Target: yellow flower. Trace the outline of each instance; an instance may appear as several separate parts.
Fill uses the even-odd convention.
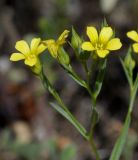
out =
[[[113,31],[111,27],[103,27],[98,36],[98,33],[95,27],[91,26],[88,26],[86,31],[88,38],[89,36],[90,41],[86,41],[82,43],[82,49],[88,51],[95,51],[97,55],[101,58],[102,58],[106,57],[109,53],[111,51],[120,49],[122,45],[122,43],[121,43],[119,38],[112,38],[113,34]]]
[[[134,52],[138,53],[138,33],[136,31],[132,30],[132,31],[127,32],[127,37],[128,37],[134,41],[135,43],[132,45],[133,47]]]
[[[21,40],[17,42],[16,43],[15,48],[20,52],[14,53],[13,52],[10,58],[11,61],[15,61],[24,60],[24,63],[29,66],[32,67],[33,67],[40,62],[37,61],[39,61],[38,57],[40,53],[42,53],[46,48],[47,47],[42,44],[40,44],[41,40],[40,38],[33,38],[31,42],[30,48],[26,41],[22,40]]]
[[[43,41],[43,45],[44,43],[45,45],[48,49],[51,55],[55,58],[57,58],[58,54],[58,50],[60,46],[62,46],[65,42],[66,44],[66,39],[68,36],[69,32],[70,31],[66,30],[59,36],[58,40],[55,41],[54,39],[51,39]]]

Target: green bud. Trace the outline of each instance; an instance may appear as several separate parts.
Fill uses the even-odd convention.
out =
[[[125,65],[128,71],[129,70],[131,72],[132,72],[135,66],[136,65],[134,60],[131,55],[132,51],[131,46],[128,50],[127,54],[124,60]]]
[[[68,65],[69,65],[70,61],[69,55],[68,54],[64,49],[63,47],[59,47],[58,52],[58,58],[57,56],[59,63],[65,65],[63,64]]]
[[[104,18],[101,24],[101,28],[106,27],[108,27],[108,24],[106,18]]]
[[[82,43],[82,40],[73,27],[72,26],[72,31],[71,44],[73,48],[74,49],[78,51],[79,51]]]

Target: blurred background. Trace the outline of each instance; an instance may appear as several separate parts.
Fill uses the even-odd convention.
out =
[[[85,30],[87,25],[100,26],[105,17],[109,25],[113,26],[116,31],[116,35],[120,37],[123,44],[121,51],[110,54],[108,58],[108,63],[103,87],[97,105],[98,110],[101,118],[96,128],[95,139],[100,154],[103,160],[108,160],[116,139],[122,127],[123,122],[127,112],[129,92],[128,85],[121,67],[119,60],[119,56],[123,57],[126,53],[130,42],[126,37],[126,32],[132,29],[138,29],[138,0],[21,0],[0,0],[0,160],[94,160],[90,147],[69,122],[63,118],[54,110],[49,106],[49,102],[54,100],[44,89],[41,83],[22,62],[12,63],[8,60],[11,53],[15,51],[14,47],[17,40],[24,39],[29,42],[33,37],[50,38],[57,38],[60,33],[65,29],[70,29],[73,25],[79,34],[85,35]],[[91,102],[89,96],[86,91],[75,83],[53,59],[46,53],[41,57],[44,63],[47,75],[70,109],[88,130],[89,129]],[[125,146],[121,160],[138,160],[138,97],[136,99],[131,127],[129,131],[128,141]],[[80,66],[76,60],[74,54],[69,49],[72,65],[79,74],[83,74]],[[135,74],[138,70],[136,65]],[[135,57],[137,62],[137,55]]]

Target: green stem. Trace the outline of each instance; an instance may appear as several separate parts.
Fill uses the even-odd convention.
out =
[[[134,82],[133,81],[132,76],[131,79],[132,83],[130,85],[129,83],[130,90],[130,100],[128,113],[129,111],[131,114],[134,104],[134,100],[135,102],[136,95],[138,88],[138,74]],[[129,78],[128,81],[129,82]]]
[[[95,143],[93,139],[93,135],[91,134],[89,138],[89,142],[91,146],[92,152],[94,153],[96,160],[100,160],[100,156],[97,150],[96,144]]]
[[[129,129],[131,121],[131,114],[133,109],[134,103],[135,100],[138,87],[138,74],[134,82],[133,77],[133,69],[132,67],[130,71],[129,69],[131,68],[127,68],[124,61],[120,59],[127,79],[129,84],[130,91],[130,95],[128,110],[125,120],[123,127],[119,136],[115,144],[110,157],[110,160],[119,160],[120,157],[122,153],[124,146],[126,142]],[[131,74],[129,73],[132,72]]]
[[[136,80],[134,84],[135,85],[129,85],[130,89],[130,97],[128,110],[125,120],[124,124],[119,137],[118,138],[115,144],[110,157],[110,160],[119,160],[120,157],[122,153],[125,143],[126,142],[129,129],[131,121],[131,115],[134,104],[135,99],[138,86],[137,80],[138,82],[138,75],[136,79]]]
[[[98,74],[95,86],[96,86],[96,90],[93,92],[92,90],[91,92],[90,83],[87,83],[87,89],[91,96],[92,102],[92,114],[91,119],[92,123],[90,129],[89,136],[90,134],[89,141],[91,145],[91,147],[95,155],[96,159],[96,160],[100,160],[100,156],[97,149],[93,139],[94,129],[97,121],[97,117],[96,104],[97,98],[100,92],[102,85],[102,84],[104,77],[105,70],[106,64],[106,60],[104,61],[99,64],[100,66],[100,70]],[[91,72],[89,76],[91,76],[94,71],[94,67],[95,69],[94,65],[95,67],[99,61],[96,61],[96,63],[94,63],[92,68],[91,69],[92,72]],[[101,84],[98,84],[99,83]]]
[[[130,99],[129,108],[128,112],[131,113],[133,108],[134,103],[136,95],[135,89],[131,88],[133,89],[130,89]]]
[[[90,73],[88,68],[87,63],[85,60],[83,63],[82,61],[82,65],[86,75],[86,78],[87,84],[90,84]]]
[[[97,116],[95,111],[96,107],[96,99],[95,101],[92,97],[93,101],[91,102],[93,102],[92,113],[91,119],[92,123],[90,128],[89,137],[89,142],[91,146],[92,150],[94,153],[96,160],[100,160],[100,156],[98,152],[97,148],[93,139],[94,135],[92,134],[94,134],[94,130],[97,119],[96,116]]]
[[[92,67],[90,71],[92,72],[89,72],[87,65],[86,61],[85,63],[84,61],[83,66],[84,70],[86,74],[87,79],[86,82],[87,86],[86,88],[89,94],[90,94],[92,105],[92,116],[96,116],[95,115],[94,109],[96,108],[96,99],[93,95],[93,93],[90,86],[90,78],[92,74],[94,71],[96,63],[95,63],[90,67]],[[92,124],[90,130],[89,138],[89,142],[91,146],[92,152],[94,153],[96,160],[100,160],[100,156],[97,149],[96,145],[93,138],[93,134],[94,128],[96,121],[95,117],[92,121]]]

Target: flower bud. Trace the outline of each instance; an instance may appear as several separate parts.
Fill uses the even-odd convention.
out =
[[[133,49],[129,48],[128,52],[124,60],[125,66],[126,66],[128,70],[132,71],[133,70],[135,66],[135,62],[132,57],[131,54],[132,50]]]
[[[78,51],[79,51],[79,49],[82,43],[82,40],[73,27],[72,28],[72,33],[71,44],[74,49]]]
[[[70,59],[68,54],[64,49],[63,47],[59,47],[58,52],[58,58],[57,56],[59,63],[65,65],[63,64],[68,65],[70,63]]]

